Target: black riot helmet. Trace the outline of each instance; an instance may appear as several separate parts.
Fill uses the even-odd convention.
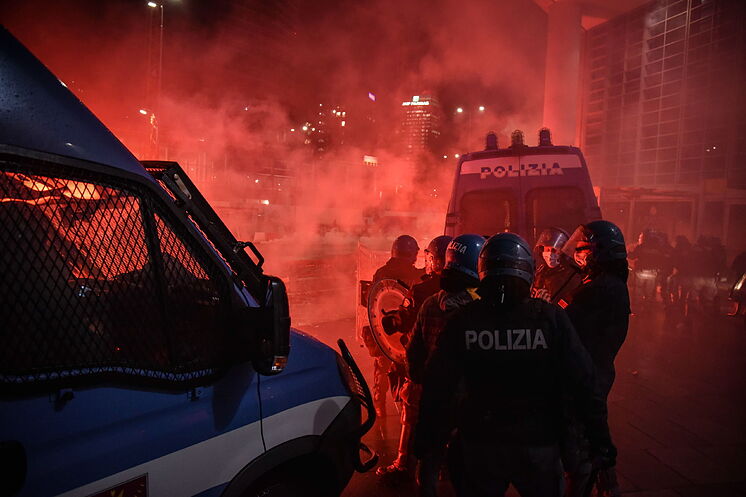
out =
[[[395,239],[392,245],[391,254],[392,258],[404,259],[413,263],[416,261],[419,250],[419,247],[416,240],[411,235],[401,235]]]
[[[469,278],[473,279],[475,283],[479,281],[478,266],[480,253],[485,243],[485,238],[480,235],[474,234],[464,234],[458,236],[451,241],[448,246],[445,255],[445,269],[451,272],[457,272],[462,274]]]
[[[570,237],[568,233],[561,228],[556,227],[552,227],[543,230],[540,234],[535,245],[535,250],[542,251],[546,247],[552,247],[560,252]]]
[[[648,245],[657,245],[659,241],[660,234],[652,229],[646,228],[640,234],[638,237],[638,244],[641,245],[643,244]]]
[[[582,249],[582,245],[588,248],[588,265],[601,264],[627,259],[627,255],[625,241],[620,228],[610,221],[602,220],[597,220],[579,226],[565,245],[565,253],[572,258],[576,249]]]
[[[446,251],[453,237],[442,235],[432,239],[425,250],[426,259],[425,263],[427,274],[440,274],[445,264]]]
[[[506,232],[494,235],[486,241],[479,255],[478,268],[479,276],[482,281],[489,276],[511,276],[521,279],[530,286],[534,280],[535,262],[530,247],[526,241],[517,234]]]

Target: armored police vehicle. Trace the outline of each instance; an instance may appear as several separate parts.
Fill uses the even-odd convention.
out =
[[[0,26],[0,352],[0,479],[5,496],[276,496],[339,495],[355,470],[367,471],[377,460],[359,440],[373,423],[375,413],[368,387],[344,343],[340,341],[341,354],[291,327],[285,288],[280,279],[262,274],[262,256],[251,243],[237,242],[176,162],[140,163],[67,88],[12,36]]]
[[[486,150],[464,154],[459,158],[445,225],[445,235],[454,236],[463,233],[477,233],[489,236],[504,231],[518,233],[533,244],[543,229],[555,226],[572,232],[579,224],[602,218],[582,152],[577,147],[552,145],[548,128],[543,128],[539,134],[539,144],[535,147],[525,146],[522,131],[513,132],[511,146],[499,149],[496,136],[492,133],[488,134]]]

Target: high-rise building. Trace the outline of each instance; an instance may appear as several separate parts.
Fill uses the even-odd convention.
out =
[[[442,111],[438,100],[429,93],[415,95],[409,100],[401,103],[402,117],[399,134],[405,157],[410,161],[414,161],[422,155],[435,153],[441,133]]]
[[[705,183],[711,188],[746,188],[746,101],[743,90],[746,84],[746,2],[730,0],[660,0],[648,4],[606,22],[588,31],[584,77],[581,144],[591,168],[594,182],[601,186],[665,187],[680,190],[698,189]]]

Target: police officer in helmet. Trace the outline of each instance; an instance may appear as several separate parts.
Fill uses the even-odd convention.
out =
[[[501,233],[490,238],[480,252],[478,268],[481,281],[478,291],[481,298],[465,306],[448,323],[440,336],[425,373],[419,423],[415,432],[415,453],[421,458],[442,445],[449,436],[448,410],[443,408],[452,404],[461,383],[463,400],[457,411],[456,423],[464,460],[463,470],[457,490],[458,495],[474,497],[502,495],[511,482],[523,497],[549,497],[562,495],[564,484],[559,445],[563,427],[565,397],[570,396],[580,417],[585,423],[594,455],[599,455],[599,461],[613,462],[615,450],[609,437],[604,400],[594,389],[592,363],[564,311],[542,300],[528,298],[534,272],[534,260],[529,246],[520,236],[510,233]]]
[[[409,334],[415,324],[420,309],[425,301],[431,296],[439,292],[441,284],[441,275],[444,269],[447,248],[452,239],[450,236],[442,235],[435,238],[430,242],[425,250],[425,275],[421,277],[421,281],[412,287],[407,304],[385,318],[383,324],[385,329],[392,332],[397,331]],[[392,364],[390,370],[389,377],[397,382],[391,385],[392,395],[401,402],[401,429],[399,446],[396,459],[389,466],[382,466],[377,469],[376,475],[387,478],[389,483],[399,483],[398,479],[408,474],[409,468],[411,437],[413,425],[416,420],[420,397],[420,390],[407,375],[406,367]],[[402,338],[410,340],[408,335]]]
[[[444,261],[439,291],[425,300],[420,309],[412,333],[412,338],[407,348],[408,380],[404,389],[409,394],[405,396],[399,454],[396,463],[406,463],[404,456],[409,454],[413,429],[417,421],[421,394],[421,385],[427,363],[439,336],[446,324],[448,318],[461,308],[478,297],[475,290],[479,283],[477,270],[479,253],[485,241],[484,237],[474,234],[461,235],[450,241],[445,252]],[[440,469],[445,455],[445,445],[432,452],[420,462],[418,477],[421,495],[429,497],[435,496]]]
[[[384,279],[394,279],[400,281],[410,288],[423,277],[424,270],[414,267],[419,250],[418,242],[410,235],[401,235],[394,240],[391,249],[391,257],[385,264],[376,271],[373,277],[374,283]],[[377,344],[369,326],[364,326],[362,330],[362,337],[366,347],[373,360],[373,386],[372,391],[381,433],[385,432],[386,426],[386,405],[387,395],[391,382],[388,374],[392,367],[392,361],[385,356]]]
[[[558,303],[564,308],[570,301],[572,292],[581,284],[581,278],[576,268],[569,258],[561,251],[569,237],[568,233],[560,228],[552,227],[542,231],[537,240],[534,251],[537,262],[536,274],[531,293],[533,297],[542,299],[552,303]]]
[[[449,245],[453,238],[446,235],[441,235],[432,239],[425,250],[425,271],[426,273],[421,282],[414,286],[412,290],[412,296],[418,309],[427,297],[436,293],[440,290],[440,280],[446,261],[446,252]]]
[[[596,386],[605,403],[615,378],[614,360],[626,337],[629,323],[630,303],[627,286],[628,272],[627,252],[623,235],[620,229],[610,221],[598,220],[579,226],[566,245],[567,253],[571,251],[576,262],[584,274],[583,283],[573,296],[573,300],[566,311],[594,365],[596,373]],[[582,495],[587,485],[595,483],[588,480],[591,473],[591,460],[585,449],[585,438],[580,428],[573,424],[563,457],[568,475],[568,496]],[[614,468],[610,467],[598,473],[598,487],[600,496],[613,496],[620,495]]]
[[[425,273],[416,284],[411,287],[409,305],[400,309],[390,322],[389,326],[401,332],[407,333],[412,329],[420,307],[426,299],[440,290],[441,276],[445,264],[446,250],[453,237],[441,235],[430,241],[425,251]]]
[[[401,235],[395,239],[392,245],[390,259],[381,267],[376,271],[373,277],[373,281],[376,282],[387,278],[400,280],[410,288],[419,281],[424,274],[424,270],[414,267],[419,251],[419,247],[416,240],[411,235]]]
[[[634,269],[635,283],[634,287],[636,299],[643,303],[654,302],[656,298],[657,284],[666,263],[666,255],[664,247],[662,234],[651,229],[646,229],[638,236],[638,244],[631,252],[628,258],[634,261],[635,265]]]

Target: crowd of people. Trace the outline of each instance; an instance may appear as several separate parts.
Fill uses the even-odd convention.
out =
[[[643,311],[655,303],[661,303],[686,317],[693,311],[717,315],[724,300],[721,288],[734,285],[736,279],[743,274],[743,269],[739,270],[737,258],[730,272],[727,267],[726,250],[719,238],[711,236],[700,236],[693,245],[686,236],[680,235],[676,237],[672,246],[666,233],[647,229],[639,235],[637,245],[630,252],[629,257],[633,269],[631,286],[633,299]]]
[[[400,413],[401,429],[396,458],[376,471],[385,483],[396,484],[414,476],[421,496],[437,496],[438,483],[446,473],[458,496],[503,496],[511,483],[522,496],[584,496],[594,485],[602,496],[620,495],[615,470],[616,451],[607,424],[607,398],[615,377],[614,360],[626,337],[630,313],[626,243],[618,227],[607,221],[595,221],[579,226],[572,235],[554,227],[544,231],[533,248],[516,233],[500,233],[487,239],[475,234],[436,238],[427,246],[425,274],[414,267],[419,250],[416,239],[405,235],[394,240],[391,259],[375,273],[374,281],[397,279],[411,288],[409,302],[384,324],[387,333],[400,333],[407,352],[405,364],[392,362],[377,346],[370,327],[363,334],[374,361],[373,393],[379,419],[386,419],[385,399],[390,391]]]

